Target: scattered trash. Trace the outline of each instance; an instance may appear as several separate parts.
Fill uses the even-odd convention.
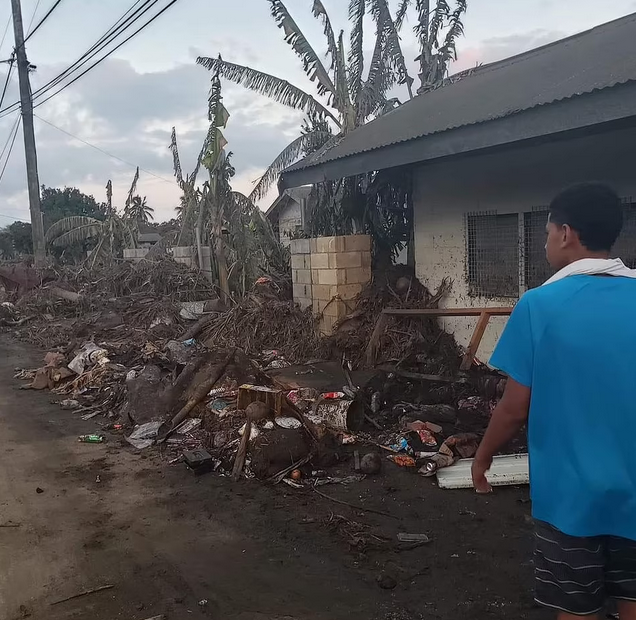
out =
[[[95,412],[88,413],[81,416],[81,419],[85,421],[89,420],[95,417],[101,413],[100,411],[93,411]]]
[[[36,488],[36,493],[39,494],[40,494],[44,493],[44,489],[43,489],[39,487]]]
[[[292,480],[296,481],[300,480],[302,476],[302,472],[298,469],[296,469],[292,471],[290,475],[292,479]]]
[[[98,364],[103,365],[109,362],[108,351],[91,342],[87,342],[68,365],[69,369],[78,375],[82,375],[86,368]]]
[[[413,542],[426,543],[430,542],[430,538],[425,534],[398,533],[397,537],[399,542]]]
[[[136,427],[131,434],[126,440],[137,449],[144,449],[153,445],[158,435],[159,428],[161,427],[161,421],[152,421]]]
[[[199,601],[198,604],[200,607],[204,607],[207,606],[208,602],[208,600],[207,599],[203,599]]]
[[[297,418],[289,417],[278,417],[273,421],[276,425],[282,428],[286,428],[291,429],[299,428],[303,425]]]
[[[175,434],[180,434],[184,435],[190,433],[200,427],[202,423],[202,418],[188,418],[173,430]]]
[[[359,400],[317,400],[312,407],[312,412],[307,414],[308,419],[317,424],[324,424],[334,429],[358,431],[362,428],[364,421],[364,405]]]
[[[97,483],[101,483],[101,479],[100,475],[97,475],[96,478],[95,482]]]
[[[97,434],[90,434],[86,435],[82,435],[78,437],[78,441],[82,443],[102,443],[105,441],[105,437],[101,435]]]
[[[413,468],[417,466],[416,460],[412,457],[404,455],[388,455],[387,458],[400,467],[404,467]]]
[[[432,476],[439,470],[443,468],[448,467],[461,458],[470,458],[476,453],[481,439],[478,435],[471,433],[453,435],[444,441],[437,454],[429,458],[420,469],[419,472],[425,476]]]
[[[67,399],[60,401],[59,405],[62,409],[66,410],[70,410],[79,408],[81,406],[78,400],[72,399]]]
[[[197,476],[202,474],[211,472],[219,463],[214,459],[210,453],[205,450],[201,449],[199,450],[187,451],[183,452],[183,459],[187,467],[194,472]]]

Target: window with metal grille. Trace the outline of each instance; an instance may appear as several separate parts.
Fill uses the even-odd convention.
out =
[[[535,288],[543,284],[554,272],[547,261],[545,249],[545,245],[547,236],[546,231],[546,226],[549,213],[547,209],[543,209],[530,212],[524,213],[524,268],[525,280],[524,284],[527,289]]]
[[[636,204],[629,201],[624,204],[624,220],[622,232],[613,249],[612,256],[621,258],[626,265],[631,268],[636,268]]]
[[[466,219],[468,248],[467,255],[468,259],[467,270],[470,294],[474,295],[508,297],[519,297],[519,218],[517,214],[504,215],[485,213],[483,214],[468,214]]]

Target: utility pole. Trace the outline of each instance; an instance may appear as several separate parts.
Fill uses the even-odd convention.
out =
[[[26,54],[20,0],[12,0],[12,6],[15,41],[15,49],[19,80],[22,121],[25,149],[28,188],[35,268],[40,268],[45,265],[46,255],[42,215],[40,208],[40,189],[39,185],[33,116],[33,106],[29,76],[29,64]]]

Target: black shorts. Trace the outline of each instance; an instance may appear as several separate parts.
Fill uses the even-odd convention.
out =
[[[541,605],[576,615],[592,615],[602,610],[608,599],[636,601],[636,541],[612,536],[600,536],[583,538],[566,535],[547,523],[536,521],[535,526],[535,571],[536,585],[535,600]]]

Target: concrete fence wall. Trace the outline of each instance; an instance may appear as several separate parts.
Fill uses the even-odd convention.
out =
[[[198,259],[196,247],[192,246],[178,246],[167,249],[168,253],[171,254],[175,261],[184,264],[193,269],[198,269]],[[134,262],[139,262],[145,257],[150,248],[137,248],[135,249],[123,249],[123,259]],[[204,246],[202,252],[204,263],[202,271],[211,282],[212,279],[211,248]]]

